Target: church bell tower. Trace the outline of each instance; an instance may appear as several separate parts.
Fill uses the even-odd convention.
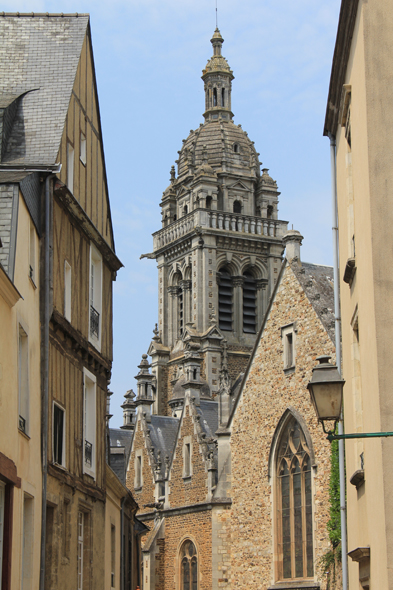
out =
[[[265,167],[261,172],[261,163],[253,142],[241,126],[234,123],[231,102],[233,73],[221,52],[224,40],[217,27],[212,38],[213,54],[203,71],[205,98],[204,121],[185,139],[170,174],[170,182],[161,199],[162,227],[153,234],[154,248],[153,254],[158,266],[158,326],[148,352],[152,359],[154,413],[170,413],[171,392],[182,375],[186,352],[199,356],[202,364],[200,374],[213,396],[219,391],[223,345],[226,351],[228,369],[232,380],[245,368],[280,268],[284,248],[282,239],[287,230],[287,222],[278,219],[278,188]]]

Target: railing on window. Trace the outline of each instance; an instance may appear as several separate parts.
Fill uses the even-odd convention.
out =
[[[92,465],[92,449],[93,447],[92,443],[91,443],[86,440],[85,441],[85,464],[89,466],[90,468]]]
[[[90,308],[90,334],[98,339],[99,337],[99,319],[100,315],[98,311],[91,305]]]
[[[19,428],[22,432],[26,433],[26,419],[19,415]]]

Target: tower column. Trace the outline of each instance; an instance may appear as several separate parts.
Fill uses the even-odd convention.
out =
[[[233,330],[236,337],[239,338],[242,336],[243,330],[243,290],[244,278],[241,276],[237,276],[232,278],[233,290]]]
[[[176,341],[177,337],[178,325],[177,310],[177,306],[178,286],[169,286],[167,289],[169,297],[168,304],[168,329],[169,345],[173,345]]]

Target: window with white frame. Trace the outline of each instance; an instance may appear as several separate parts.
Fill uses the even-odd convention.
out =
[[[28,358],[29,354],[28,345],[28,336],[20,324],[19,327],[18,354],[18,377],[19,399],[19,429],[27,435],[29,431],[29,367]]]
[[[81,510],[78,513],[77,540],[77,590],[83,590],[83,568],[84,546],[84,514]]]
[[[67,171],[66,169],[67,177],[67,186],[70,192],[73,193],[74,187],[74,149],[71,143],[67,142]]]
[[[111,588],[115,588],[115,578],[116,558],[116,530],[115,526],[111,523]]]
[[[190,478],[192,475],[192,465],[191,461],[192,453],[192,447],[191,436],[186,436],[183,441],[183,478]]]
[[[71,267],[69,263],[65,260],[64,269],[64,317],[71,323],[71,300],[72,276]]]
[[[296,323],[292,323],[281,328],[281,335],[283,342],[283,359],[284,371],[294,369],[296,362],[296,331],[297,333]]]
[[[33,555],[32,551],[34,544],[34,521],[33,517],[34,513],[34,499],[30,496],[24,493],[23,506],[23,534],[22,557],[22,566],[21,570],[22,580],[22,586],[23,590],[28,590],[32,589],[33,569]]]
[[[53,402],[53,462],[64,467],[65,467],[65,413],[64,409],[57,404]]]
[[[84,166],[85,164],[86,166],[86,137],[85,135],[81,130],[80,135],[80,160]]]
[[[137,490],[142,488],[143,484],[142,467],[142,458],[141,451],[137,451],[135,457],[135,463],[134,467],[135,471],[135,475],[134,486]]]
[[[89,339],[95,346],[100,351],[101,340],[102,310],[102,256],[95,247],[91,244],[90,251],[90,288],[89,297],[90,301],[89,324]]]
[[[96,377],[86,369],[84,369],[84,409],[83,432],[83,471],[95,478],[96,468]]]

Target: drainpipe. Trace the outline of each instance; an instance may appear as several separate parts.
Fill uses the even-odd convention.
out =
[[[342,361],[341,356],[341,321],[340,310],[339,287],[339,242],[338,219],[337,194],[336,152],[336,138],[329,134],[330,143],[331,165],[331,172],[333,227],[332,226],[333,238],[334,278],[334,296],[335,318],[335,336],[336,362],[338,370],[341,376]],[[348,586],[347,544],[346,515],[346,496],[344,440],[339,440],[339,473],[340,495],[341,529],[342,570],[343,582],[343,590],[347,590]],[[338,423],[338,434],[344,434],[343,413],[341,413],[341,417]]]
[[[49,382],[49,331],[50,309],[50,181],[56,174],[49,174],[45,180],[45,228],[44,251],[44,272],[43,287],[44,295],[42,354],[42,406],[41,435],[42,457],[42,509],[41,542],[40,577],[40,590],[44,590],[45,584],[45,560],[46,538],[46,510],[47,488],[47,471],[48,427]],[[59,173],[61,169],[61,164],[59,164],[58,169],[53,171]]]

